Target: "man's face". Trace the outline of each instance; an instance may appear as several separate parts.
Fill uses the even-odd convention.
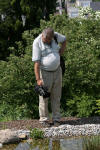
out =
[[[47,36],[46,39],[42,33],[42,41],[47,44],[51,44],[51,42],[53,38],[53,36]]]

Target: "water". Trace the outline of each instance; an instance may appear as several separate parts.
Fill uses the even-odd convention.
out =
[[[50,138],[50,139],[37,140],[27,141],[27,142],[25,141],[18,144],[14,144],[4,145],[2,149],[1,147],[0,150],[86,150],[87,146],[88,146],[88,150],[96,150],[100,150],[100,136],[94,136],[92,137],[76,137],[78,138],[74,137],[68,138],[54,139]],[[95,146],[94,149],[93,149],[93,145]],[[91,145],[92,143],[92,147]]]

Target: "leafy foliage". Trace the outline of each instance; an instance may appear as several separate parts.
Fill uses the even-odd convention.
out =
[[[66,35],[67,41],[67,46],[65,50],[64,57],[66,65],[66,70],[65,74],[63,78],[63,85],[62,92],[61,105],[62,113],[68,116],[69,115],[82,117],[83,116],[94,116],[96,111],[98,116],[100,108],[96,104],[96,100],[100,100],[100,31],[100,20],[88,19],[69,19],[65,14],[61,16],[59,15],[54,16],[50,15],[50,21],[41,20],[40,28],[36,28],[32,30],[24,32],[22,36],[23,40],[16,42],[17,48],[11,47],[9,49],[13,54],[8,58],[8,62],[1,61],[0,66],[0,107],[0,119],[6,118],[8,116],[13,119],[32,118],[38,118],[38,96],[34,93],[34,89],[35,79],[33,68],[33,63],[31,62],[32,48],[32,43],[35,37],[46,27],[50,26],[56,31]],[[9,109],[9,114],[8,112]]]
[[[73,99],[68,99],[66,103],[67,107],[67,112],[70,112],[68,114],[72,115],[71,116],[75,115],[79,117],[83,117],[84,116],[85,117],[92,116],[94,112],[95,108],[96,110],[95,105],[95,99],[91,96],[89,96],[84,93],[82,94],[84,95],[75,96],[77,95],[73,96]]]
[[[79,16],[82,18],[87,19],[85,18],[96,19],[94,20],[98,19],[96,20],[100,19],[100,11],[99,10],[97,11],[93,11],[92,8],[88,7],[80,7],[79,12]]]
[[[100,99],[95,101],[97,102],[96,103],[98,108],[97,109],[97,113],[100,114]]]
[[[43,139],[44,137],[44,132],[41,130],[37,128],[33,128],[35,129],[31,129],[30,132],[30,137],[33,139]]]
[[[31,57],[27,56],[20,58],[14,56],[10,56],[9,62],[2,62],[0,66],[0,69],[2,73],[1,76],[2,80],[0,80],[0,102],[2,108],[0,109],[2,113],[2,114],[0,117],[1,120],[6,116],[10,117],[11,119],[10,114],[12,117],[12,119],[18,119],[30,117],[35,118],[33,117],[38,117],[38,100],[34,92],[34,88],[35,80],[33,72],[33,65],[31,61]],[[4,66],[3,68],[1,67]],[[9,114],[8,112],[9,109]]]
[[[1,51],[0,58],[2,60],[6,60],[6,59],[11,53],[8,48],[8,47],[12,46],[16,48],[17,45],[16,45],[15,41],[23,40],[21,36],[23,31],[32,29],[35,27],[39,27],[40,23],[40,20],[44,18],[44,15],[46,15],[45,19],[49,20],[49,14],[53,13],[55,10],[56,4],[56,0],[47,0],[49,1],[41,0],[43,1],[35,0],[0,0],[0,47]],[[25,19],[23,22],[22,15]],[[25,24],[23,26],[24,21],[25,21]],[[46,9],[46,12],[43,11]]]

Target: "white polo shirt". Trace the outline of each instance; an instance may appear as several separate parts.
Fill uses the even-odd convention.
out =
[[[41,34],[34,40],[32,50],[32,61],[37,62],[35,61],[40,61],[40,68],[44,70],[51,71],[55,71],[58,67],[60,64],[60,60],[59,51],[60,47],[59,46],[54,39],[52,40],[50,45],[43,43],[42,38],[42,34]],[[55,32],[54,34],[55,34],[57,38],[57,42],[60,43],[64,42],[66,39],[67,38],[63,35],[59,33]]]

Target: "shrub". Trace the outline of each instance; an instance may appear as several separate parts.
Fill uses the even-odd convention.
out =
[[[96,100],[97,109],[96,113],[100,114],[100,99],[98,100]]]
[[[64,54],[66,69],[65,74],[63,78],[63,87],[62,92],[61,105],[62,109],[65,114],[80,116],[88,116],[95,115],[95,109],[99,113],[99,109],[96,105],[96,100],[100,99],[100,31],[100,21],[91,19],[82,19],[78,18],[74,19],[70,19],[65,15],[50,16],[50,21],[41,20],[40,28],[36,28],[32,30],[24,32],[22,36],[24,42],[20,41],[16,43],[18,48],[9,48],[14,52],[14,51],[19,53],[14,53],[9,57],[7,62],[1,62],[0,65],[0,112],[0,120],[5,116],[6,117],[9,113],[10,119],[13,114],[14,116],[11,118],[20,119],[27,117],[32,118],[38,118],[38,96],[34,92],[35,77],[33,68],[33,64],[31,60],[32,50],[32,43],[35,37],[46,27],[51,26],[56,31],[66,35],[67,39],[67,46]],[[15,111],[15,116],[12,112]],[[85,109],[89,107],[89,109]]]
[[[67,99],[66,104],[67,108],[66,108],[68,112],[69,112],[71,116],[75,116],[75,115],[79,117],[84,117],[82,116],[87,117],[93,115],[94,112],[96,108],[95,107],[95,101],[94,97],[90,96],[89,96],[85,93],[84,93],[81,95],[76,96],[78,95],[74,95],[72,99]]]
[[[31,57],[30,57],[27,55],[23,56],[25,57],[19,57],[21,58],[12,55],[12,56],[9,57],[9,61],[5,63],[6,62],[2,62],[0,68],[2,71],[0,83],[0,104],[1,104],[0,121],[5,116],[11,117],[12,115],[12,119],[33,118],[38,118],[38,98],[34,91],[35,77],[34,78],[33,64],[31,61]],[[3,68],[1,67],[4,66]]]
[[[43,139],[44,137],[44,133],[41,129],[35,128],[33,129],[31,129],[30,132],[30,137],[33,139]]]

